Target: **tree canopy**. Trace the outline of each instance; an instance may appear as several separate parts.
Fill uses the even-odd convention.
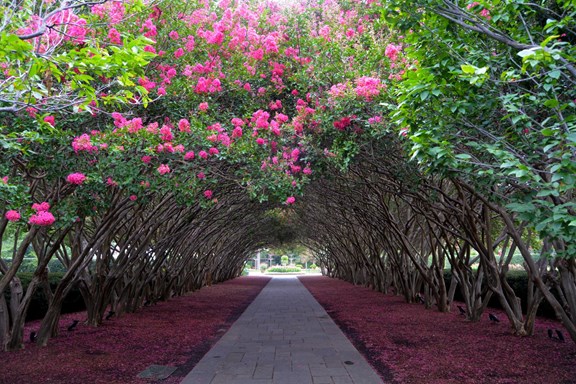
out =
[[[391,288],[411,301],[424,292],[428,304],[446,312],[457,288],[467,300],[468,318],[477,320],[493,294],[501,301],[516,334],[530,334],[539,302],[548,300],[572,337],[576,339],[575,155],[576,129],[576,7],[573,1],[479,1],[460,3],[446,0],[310,1],[292,3],[191,0],[185,2],[145,1],[20,0],[0,5],[0,146],[0,197],[2,248],[12,247],[0,262],[0,292],[11,287],[10,310],[0,310],[0,340],[10,349],[21,347],[23,319],[33,290],[45,287],[47,262],[57,257],[68,270],[53,297],[37,341],[43,345],[55,334],[62,298],[77,283],[87,304],[90,324],[100,323],[109,305],[117,311],[136,311],[145,301],[158,300],[237,276],[248,258],[261,247],[296,239],[313,250],[325,273],[386,291]],[[505,277],[517,252],[530,279],[531,300],[524,310]],[[27,291],[18,296],[16,273],[30,247],[38,260],[35,276]],[[445,286],[443,270],[451,269],[453,285]]]

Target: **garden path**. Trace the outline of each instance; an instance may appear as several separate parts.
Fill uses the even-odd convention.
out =
[[[382,384],[382,380],[339,329],[326,312],[295,276],[275,276],[228,331],[202,359],[180,384]]]

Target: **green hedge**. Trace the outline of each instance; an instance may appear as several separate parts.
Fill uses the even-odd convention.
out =
[[[267,268],[266,272],[279,273],[294,273],[301,272],[301,268],[297,267],[285,266],[279,266],[275,267]]]
[[[33,294],[26,318],[27,321],[39,319],[43,318],[48,308],[48,301],[42,288],[37,288],[34,294]],[[86,309],[83,299],[77,287],[73,287],[64,300],[62,309],[62,313],[71,313],[81,311]],[[64,274],[63,272],[55,272],[48,275],[48,280],[53,293],[55,290],[57,285]],[[16,274],[21,279],[24,293],[33,277],[33,273],[29,272],[24,272]],[[8,304],[10,303],[10,288],[8,287],[4,293]]]
[[[521,300],[522,307],[524,312],[526,311],[527,302],[527,298],[528,276],[526,271],[509,271],[507,274],[507,280],[510,285],[516,294]],[[540,316],[551,318],[556,318],[554,311],[548,302],[544,299],[539,306],[537,314]],[[489,307],[498,308],[502,308],[497,297],[493,295],[488,303]],[[447,288],[449,287],[451,276],[451,271],[444,271],[444,277]],[[464,301],[459,288],[457,288],[455,294],[454,299],[460,301]],[[554,290],[552,290],[553,294]]]

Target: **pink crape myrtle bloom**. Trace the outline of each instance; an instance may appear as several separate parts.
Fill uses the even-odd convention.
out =
[[[45,122],[51,125],[52,126],[54,126],[55,122],[55,120],[54,116],[48,115],[50,116],[46,116],[43,120]]]
[[[286,200],[286,204],[289,205],[290,205],[294,204],[296,200],[295,197],[291,196],[289,196]]]
[[[206,151],[202,150],[203,151],[198,152],[198,156],[202,158],[203,159],[207,159],[208,157],[208,153]]]
[[[209,108],[209,104],[207,102],[204,102],[200,103],[198,107],[200,111],[206,112]]]
[[[184,156],[184,159],[188,161],[191,160],[193,160],[195,157],[195,153],[192,151],[187,152]]]
[[[68,183],[77,185],[81,185],[86,179],[86,177],[84,174],[80,173],[71,173],[73,174],[69,174],[66,179]]]
[[[50,204],[47,202],[44,202],[40,203],[36,203],[32,204],[32,209],[37,212],[46,211],[48,211],[50,208]]]
[[[47,211],[38,211],[38,212],[32,215],[29,220],[29,224],[41,226],[48,226],[52,225],[55,221],[55,218],[52,213],[51,213]]]
[[[10,210],[5,213],[5,217],[8,221],[15,222],[19,220],[20,220],[21,216],[19,212],[15,210]]]
[[[161,164],[157,169],[158,172],[162,175],[166,174],[170,172],[170,170],[169,166],[165,164]]]
[[[245,124],[243,120],[239,118],[232,118],[231,121],[232,125],[236,127],[243,126]]]
[[[190,132],[190,124],[188,120],[186,119],[181,119],[178,124],[179,130],[182,132]]]
[[[136,195],[132,195],[128,198],[132,201],[136,201],[137,200],[137,196]]]
[[[203,172],[199,172],[197,175],[197,178],[201,180],[205,179],[206,176],[205,175]]]
[[[212,198],[213,194],[214,193],[210,190],[206,190],[205,192],[204,190],[204,194],[205,198],[210,199]]]
[[[141,157],[141,161],[146,164],[149,164],[150,163],[152,159],[151,156],[145,155]]]
[[[401,47],[400,45],[388,44],[388,45],[385,50],[385,54],[391,61],[395,61],[398,59],[397,58],[399,51],[400,53]]]
[[[380,93],[380,91],[383,86],[380,79],[371,77],[364,76],[359,78],[355,81],[356,86],[355,91],[357,95],[364,98],[369,101],[375,96],[378,96]]]

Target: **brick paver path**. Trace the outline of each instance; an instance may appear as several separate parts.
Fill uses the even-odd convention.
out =
[[[325,311],[296,277],[274,277],[242,315],[184,379],[181,384],[374,384],[383,384],[380,378],[330,318]]]

